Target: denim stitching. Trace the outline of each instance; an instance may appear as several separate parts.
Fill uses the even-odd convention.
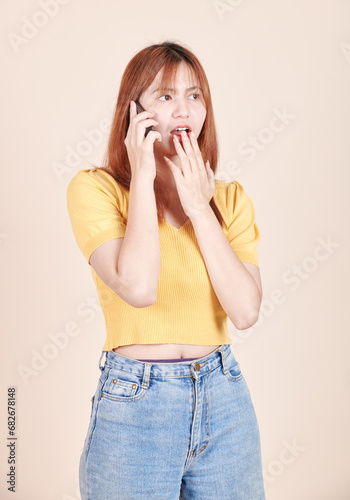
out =
[[[88,439],[84,449],[86,448],[85,459],[85,465],[87,462],[88,456],[93,435],[96,425],[98,408],[99,404],[100,401],[98,399],[94,398],[94,403],[95,407],[93,410],[93,414],[90,419],[90,423],[88,433],[89,431]],[[105,371],[105,367],[99,379],[98,384],[101,388],[107,379],[109,370],[108,367]]]

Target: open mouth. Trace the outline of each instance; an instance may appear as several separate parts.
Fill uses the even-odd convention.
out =
[[[182,132],[185,131],[187,135],[191,130],[191,128],[189,127],[183,126],[185,127],[178,127],[174,129],[170,132],[172,135],[176,135],[177,137],[181,139],[182,137]]]

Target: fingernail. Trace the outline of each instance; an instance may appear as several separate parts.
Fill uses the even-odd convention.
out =
[[[195,135],[193,131],[192,130],[190,133],[191,137],[193,137],[194,139]]]

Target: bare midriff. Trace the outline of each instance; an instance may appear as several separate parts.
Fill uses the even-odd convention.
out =
[[[132,344],[130,345],[123,345],[113,349],[113,351],[130,358],[135,359],[164,359],[197,358],[203,357],[215,351],[220,345],[211,346],[205,345],[205,346],[182,344]]]

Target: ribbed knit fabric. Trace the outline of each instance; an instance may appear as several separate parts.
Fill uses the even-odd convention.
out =
[[[201,345],[219,345],[232,343],[227,327],[227,317],[213,289],[190,218],[180,228],[176,228],[166,221],[159,222],[159,231],[161,255],[161,269],[158,285],[156,302],[150,306],[142,308],[135,308],[128,304],[106,285],[90,266],[105,320],[107,337],[102,350],[109,351],[122,345],[167,343]],[[129,192],[108,173],[96,168],[81,170],[73,177],[67,188],[67,209],[76,241],[88,264],[92,252],[100,245],[110,240],[124,236],[127,222]],[[216,187],[214,199],[227,225],[223,230],[235,252],[242,262],[249,262],[259,267],[257,247],[261,235],[256,224],[253,204],[241,185],[237,181],[227,182],[215,180]],[[140,241],[140,245],[148,243]]]

